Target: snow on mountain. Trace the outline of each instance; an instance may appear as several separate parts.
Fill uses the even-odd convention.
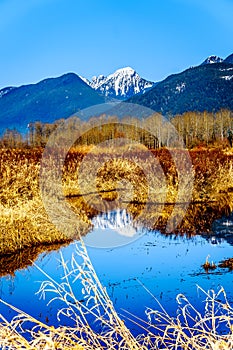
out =
[[[136,71],[130,67],[127,67],[116,70],[114,73],[107,76],[101,75],[93,77],[91,81],[85,81],[88,79],[81,78],[89,85],[94,89],[109,97],[121,99],[126,99],[136,94],[143,93],[154,86],[154,83],[146,80],[140,77]]]
[[[182,84],[177,84],[175,93],[178,93],[183,92],[186,86],[186,84],[184,83],[180,83]]]
[[[79,76],[86,84],[90,86],[91,83],[90,82],[87,78],[80,76]]]
[[[206,58],[206,60],[201,64],[207,64],[220,63],[224,60],[218,56],[212,55]]]
[[[227,80],[231,80],[233,77],[232,75],[226,75],[228,76],[223,76],[220,78]]]
[[[90,82],[90,86],[96,90],[97,90],[100,85],[101,87],[102,82],[103,84],[106,78],[104,75],[100,75],[98,76],[94,76],[92,77],[92,81]]]
[[[0,90],[0,99],[2,97],[14,89],[16,88],[14,87],[7,87]]]

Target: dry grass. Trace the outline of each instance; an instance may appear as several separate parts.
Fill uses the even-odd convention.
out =
[[[125,315],[142,328],[142,335],[135,338],[115,310],[106,290],[99,281],[83,244],[76,251],[83,258],[83,263],[79,265],[73,255],[69,267],[62,257],[64,276],[61,282],[54,281],[51,276],[46,276],[47,281],[42,284],[39,292],[43,297],[48,291],[65,304],[58,312],[57,317],[73,318],[73,326],[67,327],[61,325],[57,328],[46,325],[10,305],[18,315],[9,322],[0,314],[0,349],[6,349],[168,349],[211,349],[233,349],[233,310],[227,299],[223,289],[216,293],[202,290],[205,300],[205,307],[202,313],[193,306],[184,295],[177,295],[178,309],[175,317],[168,314],[161,304],[160,310],[146,309],[147,321],[142,320],[130,314]],[[159,160],[164,174],[164,183],[153,179],[153,173],[159,174],[159,169],[145,157],[137,152],[128,151],[124,149],[111,150],[111,160],[107,156],[110,150],[93,151],[92,162],[100,164],[95,181],[91,185],[85,177],[79,182],[78,174],[83,157],[92,150],[91,146],[71,150],[66,159],[63,170],[63,191],[77,216],[81,216],[83,225],[79,230],[76,237],[87,232],[91,227],[90,219],[101,209],[109,209],[114,201],[121,200],[121,205],[125,205],[135,220],[151,229],[159,229],[165,233],[167,223],[177,201],[179,180],[175,165],[167,149],[152,151]],[[25,257],[16,261],[9,254],[19,251],[24,252],[32,247],[70,241],[69,228],[61,234],[52,224],[44,208],[39,189],[39,177],[41,149],[29,150],[0,150],[0,157],[0,253],[2,261],[9,262],[9,273],[13,273],[15,267],[22,267],[22,261],[27,261]],[[209,149],[190,151],[195,178],[190,205],[182,220],[176,228],[177,233],[195,234],[209,231],[212,221],[233,209],[233,180],[232,153]],[[82,282],[84,303],[76,295],[74,285]],[[102,332],[97,332],[93,325],[93,320],[102,325]],[[190,190],[188,181],[182,189],[185,198],[185,191]],[[31,261],[37,257],[38,251],[34,250],[30,257]],[[183,215],[182,206],[176,216]],[[88,173],[88,162],[83,172]],[[29,324],[33,325],[32,331],[28,329]],[[121,158],[123,150],[126,158]],[[151,205],[146,207],[149,200]]]
[[[221,268],[227,268],[230,270],[228,271],[233,271],[233,258],[230,258],[226,259],[220,262],[218,266]]]
[[[207,273],[212,270],[215,270],[217,267],[215,263],[212,261],[210,264],[209,259],[210,255],[209,254],[206,258],[206,260],[204,264],[202,266]]]
[[[58,320],[69,318],[74,324],[70,326],[60,326],[55,328],[42,323],[29,315],[2,301],[0,301],[18,314],[9,322],[1,314],[0,333],[0,343],[1,349],[95,349],[119,349],[124,350],[155,349],[167,349],[176,350],[180,349],[199,350],[215,350],[233,349],[233,309],[227,300],[225,292],[222,288],[216,293],[212,290],[206,292],[199,287],[199,293],[203,293],[205,304],[203,313],[196,309],[182,293],[177,296],[178,309],[175,317],[170,316],[161,304],[155,299],[158,304],[158,310],[147,308],[146,313],[147,318],[142,320],[126,311],[126,317],[136,324],[142,329],[142,334],[136,337],[132,335],[126,325],[116,312],[106,290],[101,284],[92,265],[83,242],[77,249],[76,253],[82,257],[82,264],[78,263],[73,254],[69,263],[61,257],[64,272],[64,276],[61,282],[54,281],[52,277],[45,274],[47,281],[43,282],[38,293],[42,296],[52,293],[52,298],[49,303],[54,302],[58,299],[64,304],[57,311]],[[82,296],[85,302],[81,302],[75,292],[76,283],[82,283]],[[101,325],[101,330],[97,331],[97,324]],[[28,325],[34,326],[29,330]]]
[[[42,153],[42,149],[30,150],[0,150],[0,178],[1,182],[0,195],[0,255],[10,254],[35,246],[46,245],[58,243],[65,243],[72,240],[66,232],[59,232],[51,222],[45,210],[43,202],[40,194],[39,185],[40,160]],[[87,223],[83,230],[84,233],[88,231],[89,223],[83,211],[83,215]]]
[[[212,221],[233,210],[233,181],[232,152],[227,154],[220,150],[194,150],[190,152],[195,177],[191,202],[186,214],[180,205],[178,198],[179,180],[175,165],[168,150],[164,149],[151,151],[158,159],[162,169],[157,164],[153,165],[142,148],[136,151],[128,149],[114,149],[108,150],[92,150],[91,146],[71,150],[66,157],[63,174],[63,187],[64,193],[76,214],[81,220],[80,232],[85,235],[91,228],[91,218],[101,210],[108,210],[120,203],[121,206],[126,207],[136,221],[151,229],[158,229],[167,234],[166,225],[177,203],[179,208],[174,218],[174,222],[183,216],[183,220],[177,226],[175,232],[193,234],[200,232],[209,232]],[[13,253],[34,246],[53,243],[66,242],[73,238],[69,236],[69,231],[60,233],[51,222],[44,208],[39,189],[39,174],[42,149],[26,149],[22,150],[0,150],[0,178],[1,182],[0,195],[0,255]],[[79,170],[84,156],[92,153],[91,164],[100,164],[94,180],[91,184],[86,176],[79,180]],[[190,186],[188,179],[182,190],[182,198],[185,198],[186,191],[190,191]],[[90,163],[84,163],[84,173],[88,174],[90,170]],[[162,182],[159,175],[161,170],[164,174]],[[176,151],[181,153],[177,155],[182,159],[182,151]]]

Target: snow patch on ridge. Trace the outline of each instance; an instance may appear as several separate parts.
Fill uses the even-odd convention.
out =
[[[178,84],[176,87],[176,91],[177,89],[176,93],[180,93],[183,92],[186,86],[186,84],[184,83],[180,83],[182,84]]]
[[[5,95],[9,93],[11,91],[15,89],[15,87],[7,87],[0,90],[0,98],[1,98]]]
[[[233,78],[233,74],[232,76],[223,76],[220,78],[227,80],[231,80]]]

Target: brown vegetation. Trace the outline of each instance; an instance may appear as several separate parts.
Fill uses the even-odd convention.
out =
[[[40,161],[42,153],[42,149],[26,149],[8,150],[4,149],[0,151],[0,179],[1,183],[0,194],[0,255],[10,254],[34,246],[44,245],[59,243],[64,243],[71,240],[65,233],[58,232],[50,220],[44,208],[43,202],[40,195],[39,186],[39,179]]]
[[[227,144],[227,132],[232,126],[231,111],[221,111],[217,114],[203,113],[186,113],[171,120],[187,147],[199,146],[189,151],[195,176],[193,187],[187,182],[182,190],[185,199],[185,191],[192,191],[192,199],[186,212],[177,198],[179,190],[179,175],[169,149],[170,143],[179,142],[173,140],[166,122],[158,113],[144,120],[133,118],[125,118],[119,122],[118,118],[101,116],[102,125],[98,125],[98,118],[93,118],[86,122],[82,122],[76,117],[70,118],[66,127],[66,140],[71,139],[75,129],[77,139],[76,144],[66,157],[63,169],[63,192],[78,218],[82,218],[80,225],[76,228],[77,234],[86,234],[91,228],[91,218],[99,212],[111,209],[117,202],[127,208],[135,220],[149,229],[159,229],[165,233],[169,233],[166,228],[168,220],[176,205],[176,213],[173,220],[178,222],[174,232],[192,235],[197,233],[211,231],[211,221],[233,210],[233,171],[232,164],[233,156],[230,150],[226,152],[223,146]],[[64,121],[60,120],[53,124],[31,123],[26,140],[15,130],[7,130],[1,140],[0,161],[0,179],[1,183],[0,194],[0,255],[13,253],[34,246],[66,242],[75,237],[76,233],[70,233],[68,228],[60,233],[51,222],[44,208],[44,204],[40,195],[39,182],[40,162],[43,150],[40,146],[44,146],[54,129]],[[85,154],[91,155],[85,171],[88,175],[90,166],[100,164],[95,179],[90,183],[87,178],[79,179],[79,169]],[[119,139],[126,137],[132,141],[128,148],[124,146],[115,148],[103,147],[94,151],[92,145],[115,139]],[[181,163],[185,161],[184,150],[172,148]],[[133,141],[141,144],[140,148],[134,150]],[[150,159],[159,159],[159,164],[153,165]],[[46,181],[54,182],[48,171]],[[216,143],[221,146],[214,148],[209,147]],[[205,149],[199,145],[210,145]],[[62,220],[59,212],[57,220]],[[152,158],[148,159],[148,151]],[[49,167],[57,167],[55,163]],[[184,217],[181,223],[179,217]]]
[[[98,127],[94,119],[87,122],[82,122],[76,118],[70,119],[66,137],[70,139],[75,128],[78,138],[76,146],[67,154],[63,169],[63,194],[78,218],[74,224],[77,234],[70,236],[70,226],[60,233],[54,225],[45,210],[39,186],[40,163],[44,146],[52,132],[62,121],[52,124],[44,124],[37,122],[29,125],[29,130],[26,140],[15,130],[7,130],[1,140],[0,161],[0,275],[13,274],[14,270],[31,264],[41,251],[54,249],[61,244],[86,234],[91,228],[91,218],[99,212],[113,208],[116,203],[127,208],[136,222],[151,230],[160,229],[162,233],[168,234],[166,226],[176,204],[180,209],[175,215],[183,217],[172,233],[193,235],[211,231],[212,221],[233,210],[233,155],[227,139],[227,131],[233,127],[231,111],[221,111],[217,114],[205,113],[186,113],[171,120],[187,148],[192,148],[189,152],[195,177],[193,187],[187,182],[182,189],[184,199],[186,191],[192,190],[192,197],[187,210],[183,212],[182,205],[178,200],[179,182],[179,175],[169,149],[172,142],[172,135],[161,125],[161,116],[156,114],[147,120],[141,122],[135,118],[125,119],[121,124],[117,118],[111,118],[106,125]],[[43,295],[49,289],[64,302],[63,312],[74,318],[75,327],[61,326],[57,329],[39,321],[9,305],[7,305],[19,315],[10,322],[0,315],[0,347],[4,349],[102,349],[146,349],[151,348],[228,349],[232,349],[233,343],[232,333],[233,311],[226,298],[225,291],[221,289],[219,293],[205,292],[206,302],[204,315],[195,309],[184,295],[177,295],[179,307],[176,318],[170,316],[160,304],[162,311],[147,309],[148,322],[143,321],[128,313],[126,317],[141,327],[144,334],[135,338],[116,312],[112,303],[97,277],[83,244],[79,253],[83,259],[83,264],[79,264],[72,258],[70,271],[63,259],[64,277],[60,283],[47,276],[49,281],[42,284],[40,291]],[[91,145],[122,137],[127,137],[143,145],[135,151],[133,146],[113,149],[105,148],[93,150]],[[88,174],[91,165],[100,164],[93,183],[89,183],[87,177],[79,181],[79,172],[82,161],[86,154],[90,154],[89,163],[84,163],[84,172]],[[80,302],[72,288],[76,279],[81,279],[84,291],[84,302]],[[97,333],[87,321],[87,315],[92,315],[93,319],[105,326],[106,332]],[[144,145],[151,150],[152,158],[158,159],[164,175],[164,183],[159,177],[160,172],[158,164],[153,166],[147,156]],[[218,266],[232,270],[233,266],[233,258],[221,262]],[[208,262],[208,257],[203,267],[207,272],[216,268],[216,264]],[[184,151],[177,148],[173,150],[182,163]],[[34,326],[31,332],[28,330],[25,337],[22,328],[29,323]],[[52,183],[53,179],[49,171],[45,180]],[[219,331],[224,325],[224,335]],[[58,220],[63,220],[58,213]],[[52,163],[51,169],[57,165]]]
[[[93,162],[97,161],[102,165],[99,169],[94,186],[96,190],[90,194],[90,185],[84,178],[81,193],[78,182],[78,170],[84,156],[91,149],[83,148],[71,150],[66,157],[63,174],[63,184],[64,194],[75,212],[82,217],[83,226],[81,231],[85,234],[91,227],[90,219],[99,212],[95,207],[95,202],[100,203],[99,197],[103,199],[103,210],[111,209],[111,203],[119,197],[123,198],[121,205],[125,205],[134,218],[150,229],[158,228],[165,233],[166,224],[176,202],[178,187],[178,176],[175,166],[168,149],[164,148],[152,151],[153,155],[158,158],[165,175],[165,188],[157,187],[151,195],[152,200],[142,218],[140,215],[148,201],[148,183],[142,168],[136,164],[140,155],[138,151],[134,153],[130,151],[124,153],[125,158],[121,158],[121,153],[116,150],[114,154],[110,150],[112,158],[110,161],[104,162],[105,153],[93,153]],[[7,254],[33,246],[63,242],[71,239],[68,234],[58,232],[46,214],[40,194],[39,187],[39,174],[42,149],[1,149],[0,154],[0,175],[1,179],[0,200],[1,213],[0,218],[0,255]],[[195,179],[193,189],[192,200],[182,222],[176,228],[177,233],[186,233],[191,235],[210,231],[212,221],[233,209],[233,170],[232,165],[233,155],[220,149],[200,149],[190,150],[190,154],[195,174]],[[165,190],[165,205],[161,206],[159,202]],[[149,167],[148,160],[141,157],[144,164]],[[177,150],[182,158],[182,151]],[[128,155],[131,160],[126,160]]]
[[[204,270],[208,273],[208,272],[216,269],[217,267],[215,263],[213,261],[210,263],[208,259],[209,259],[210,256],[208,255],[206,258],[206,260],[204,264],[202,266]]]
[[[218,266],[221,268],[227,268],[230,270],[228,271],[233,271],[233,258],[230,258],[226,259],[220,262]]]

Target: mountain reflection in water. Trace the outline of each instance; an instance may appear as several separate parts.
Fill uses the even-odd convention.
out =
[[[148,221],[140,222],[135,213],[135,204],[130,211],[125,209],[117,209],[112,211],[104,212],[90,218],[90,230],[87,234],[84,239],[87,245],[101,247],[108,247],[109,240],[117,246],[123,245],[131,242],[141,237],[147,232],[157,232],[158,230],[153,228],[157,224],[149,226]],[[213,245],[218,245],[226,242],[230,245],[233,245],[233,213],[227,216],[220,217],[221,212],[213,211],[208,221],[205,219],[209,212],[208,208],[204,211],[200,205],[196,205],[192,213],[190,220],[190,224],[193,230],[185,232],[186,219],[183,224],[182,233],[176,232],[173,234],[169,234],[160,229],[160,234],[172,237],[184,236],[188,239],[194,236],[199,235]],[[58,244],[54,245],[34,247],[20,251],[16,254],[0,256],[0,275],[2,276],[14,273],[17,269],[22,269],[33,264],[41,253],[47,254],[47,252],[59,249],[65,244]]]
[[[104,213],[100,214],[92,219],[92,222],[95,228],[99,228],[104,229],[108,228],[113,229],[120,229],[130,225],[133,226],[133,220],[131,216],[126,210],[127,209],[116,209],[115,211],[109,212]]]
[[[203,308],[202,297],[197,294],[197,284],[206,290],[223,286],[229,298],[229,302],[233,301],[232,286],[232,272],[219,268],[212,272],[205,273],[201,266],[204,262],[207,255],[211,255],[211,260],[218,262],[232,254],[232,248],[229,242],[232,228],[232,216],[216,220],[213,226],[214,231],[211,235],[203,234],[190,237],[183,235],[165,235],[160,232],[134,226],[133,216],[123,210],[117,210],[107,213],[102,213],[92,219],[93,231],[87,234],[86,238],[94,232],[101,230],[110,234],[130,227],[134,229],[136,239],[132,243],[115,248],[114,247],[101,249],[87,247],[90,258],[101,282],[106,288],[117,311],[124,314],[123,309],[145,319],[145,307],[151,307],[156,309],[158,305],[155,300],[156,297],[171,315],[176,313],[176,295],[182,291],[198,309]],[[12,279],[3,276],[0,281],[0,297],[8,302],[42,320],[47,317],[52,325],[59,326],[56,317],[56,309],[52,304],[47,308],[48,297],[45,301],[39,299],[35,294],[39,287],[38,281],[48,279],[35,267],[29,265],[27,269],[14,271],[15,275]],[[62,276],[62,271],[59,261],[59,251],[53,251],[33,258],[36,258],[36,264],[55,280],[59,282]],[[71,242],[69,246],[60,248],[65,260],[69,265],[71,254],[75,252],[75,244]],[[79,299],[84,299],[81,292],[82,286],[76,283],[75,290]],[[209,238],[219,237],[218,244],[210,244]],[[223,238],[223,233],[219,228],[224,227],[227,239]],[[1,272],[3,275],[4,257],[1,259]],[[7,309],[0,310],[9,317]],[[135,333],[142,331],[134,326]],[[146,292],[144,285],[151,293]],[[23,265],[15,268],[22,269]],[[123,237],[122,232],[118,236]]]

